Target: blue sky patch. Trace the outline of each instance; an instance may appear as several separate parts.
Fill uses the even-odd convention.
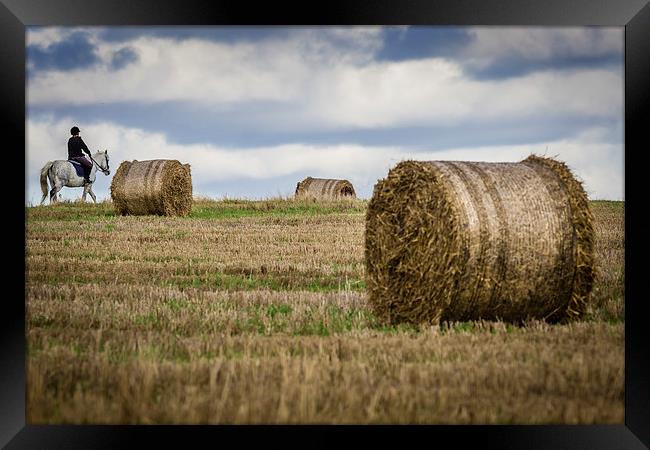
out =
[[[85,32],[75,32],[64,40],[53,43],[44,48],[34,45],[27,46],[27,59],[30,66],[36,71],[58,70],[67,71],[82,69],[90,67],[100,62],[100,59],[96,53],[96,46],[89,41],[90,35]]]
[[[112,57],[111,64],[111,68],[114,70],[118,70],[123,68],[129,64],[137,61],[138,57],[137,53],[132,49],[128,47],[124,47],[114,53]]]

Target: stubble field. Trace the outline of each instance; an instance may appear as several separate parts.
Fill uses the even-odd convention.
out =
[[[198,199],[189,218],[115,217],[110,201],[96,205],[75,203],[26,208],[27,423],[177,424],[306,423],[444,423],[529,424],[624,423],[624,206],[622,202],[591,202],[596,232],[597,279],[589,313],[578,322],[556,325],[532,321],[522,326],[498,322],[444,323],[436,327],[386,326],[376,320],[366,301],[364,278],[364,227],[367,201],[318,202],[285,200],[252,201]]]

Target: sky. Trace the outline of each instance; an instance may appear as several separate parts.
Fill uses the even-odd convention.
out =
[[[194,196],[257,199],[293,196],[297,183],[308,176],[350,180],[360,198],[371,198],[374,184],[399,162],[407,159],[517,162],[532,154],[554,157],[567,163],[592,199],[624,200],[624,36],[622,27],[307,27],[205,26],[137,27],[27,27],[26,96],[26,205],[40,203],[39,173],[46,161],[66,158],[70,127],[77,125],[90,151],[109,150],[111,176],[98,173],[93,189],[99,200],[110,198],[110,181],[121,161],[174,158],[191,166]],[[63,188],[63,199],[79,199],[81,188]]]

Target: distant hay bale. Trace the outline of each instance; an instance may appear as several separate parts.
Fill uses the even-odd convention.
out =
[[[297,197],[328,198],[334,199],[343,198],[357,198],[352,184],[348,180],[330,179],[325,179],[308,177],[297,184],[295,195]]]
[[[121,163],[112,180],[111,187],[111,195],[116,213],[123,215],[153,215],[186,216],[191,212],[192,200],[192,185],[190,164],[182,164],[176,160],[167,160],[159,159],[144,161],[125,161]]]
[[[378,317],[388,323],[437,323],[441,321],[494,320],[517,322],[533,319],[555,322],[580,316],[585,312],[594,279],[594,241],[593,220],[586,193],[564,163],[533,155],[518,163],[453,162],[449,161],[403,161],[390,170],[388,176],[377,183],[367,209],[365,244],[366,278],[370,304]]]

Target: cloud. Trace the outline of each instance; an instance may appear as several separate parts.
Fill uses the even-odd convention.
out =
[[[521,77],[504,80],[478,81],[466,78],[457,65],[443,59],[432,59],[368,65],[362,68],[343,68],[332,75],[313,96],[307,112],[325,123],[362,127],[374,127],[408,123],[421,125],[426,124],[451,125],[466,122],[487,122],[525,117],[545,117],[551,115],[558,117],[622,117],[622,74],[604,70],[585,70],[563,73],[534,73]]]
[[[28,27],[28,47],[34,50],[35,62],[41,68],[54,67],[56,59],[42,54],[47,46],[62,46],[75,34],[93,37],[87,44],[102,48],[101,53],[113,54],[126,43],[132,51],[131,43],[144,41],[161,43],[173,53],[175,47],[184,48],[181,44],[191,41],[208,44],[204,49],[205,55],[211,51],[209,44],[235,51],[243,46],[256,47],[265,64],[254,68],[262,71],[275,65],[268,56],[295,53],[289,58],[301,65],[330,67],[346,63],[398,62],[407,60],[443,58],[457,65],[468,79],[488,80],[516,77],[538,71],[607,68],[622,68],[623,56],[623,28],[589,27],[541,28],[537,27],[439,27],[434,26],[394,27],[320,27],[108,27],[59,28]],[[238,64],[247,64],[235,57],[223,60]],[[110,57],[102,61],[108,68],[112,67]],[[148,67],[152,71],[166,68],[162,65]],[[285,79],[301,80],[288,74]]]
[[[84,32],[88,30],[85,28],[77,27],[73,28],[69,27],[41,26],[28,26],[26,29],[26,46],[33,46],[46,47],[50,45],[55,44],[61,41],[71,34],[78,32]]]
[[[500,79],[521,76],[537,71],[583,69],[587,68],[622,67],[623,59],[623,29],[611,27],[543,27],[461,27],[413,26],[398,28],[385,27],[385,44],[377,56],[380,60],[397,61],[443,57],[459,64],[467,76],[474,79]]]
[[[361,128],[412,125],[451,125],[466,122],[486,122],[517,117],[622,117],[622,70],[591,68],[527,74],[505,79],[477,80],[466,74],[462,65],[452,60],[438,57],[400,61],[374,61],[372,55],[382,47],[379,28],[298,30],[295,38],[251,43],[226,44],[196,39],[177,40],[143,37],[130,41],[126,51],[123,43],[99,43],[97,52],[106,64],[67,73],[44,71],[29,79],[29,106],[71,104],[189,102],[223,112],[254,102],[278,105],[279,113],[260,115],[252,108],[250,114],[262,127],[291,128]],[[116,51],[131,63],[118,72],[110,71],[110,61],[114,61]]]
[[[602,27],[541,28],[537,27],[473,27],[468,30],[470,37],[468,44],[459,51],[457,57],[469,76],[479,79],[493,79],[515,77],[542,70],[568,70],[599,67],[622,68],[624,44],[622,28]]]
[[[571,56],[575,57],[586,56],[601,56],[616,53],[621,54],[623,50],[623,27],[568,27],[560,28],[538,27],[471,27],[468,32],[473,36],[470,44],[463,49],[462,54],[463,58],[472,58],[488,60],[509,57],[515,55],[523,59],[532,60],[540,60]]]
[[[230,46],[193,40],[177,42],[167,39],[155,39],[141,38],[129,44],[131,49],[139,54],[139,59],[125,70],[113,72],[108,69],[108,64],[123,46],[102,44],[98,52],[107,64],[95,67],[91,70],[78,70],[73,73],[62,73],[55,71],[41,72],[31,79],[28,87],[31,103],[36,104],[86,104],[130,101],[151,103],[174,100],[180,100],[218,104],[255,99],[280,100],[297,97],[300,87],[292,84],[304,76],[300,71],[305,69],[293,57],[297,51],[285,52],[278,48],[263,49],[249,43]],[[71,95],[82,91],[85,95]]]
[[[144,26],[112,26],[102,28],[97,30],[97,36],[102,40],[108,42],[125,43],[141,37],[152,37],[172,39],[178,41],[189,39],[198,39],[228,43],[243,42],[252,42],[270,38],[277,38],[281,36],[285,36],[293,29],[289,27],[263,26]]]
[[[272,146],[295,142],[306,142],[317,145],[355,144],[365,146],[404,146],[414,148],[426,148],[431,150],[454,147],[525,144],[555,140],[576,135],[585,128],[606,127],[616,130],[622,128],[623,118],[577,116],[569,117],[550,114],[530,118],[525,116],[499,120],[495,119],[485,123],[462,121],[452,124],[425,123],[420,125],[406,123],[395,126],[375,127],[371,128],[325,127],[315,119],[302,124],[297,123],[296,112],[290,105],[281,106],[276,103],[246,103],[221,111],[212,108],[187,102],[153,103],[121,103],[82,105],[65,105],[58,107],[29,107],[28,116],[34,119],[50,115],[71,117],[78,124],[93,122],[110,122],[127,127],[144,129],[150,132],[164,133],[180,144],[211,143],[224,147],[238,147],[249,148],[263,146]],[[282,127],[278,125],[284,117],[285,121]]]
[[[404,159],[433,160],[518,161],[533,153],[555,156],[569,164],[579,178],[583,179],[590,198],[623,199],[623,168],[622,145],[609,142],[608,130],[593,128],[574,138],[527,145],[491,146],[468,148],[452,148],[433,151],[420,151],[398,146],[384,146],[287,144],[268,147],[234,149],[205,144],[182,145],[172,142],[164,134],[123,127],[110,123],[96,123],[84,126],[84,139],[92,151],[108,149],[113,175],[122,160],[175,159],[191,164],[195,194],[218,197],[232,191],[255,196],[246,186],[251,181],[266,187],[267,196],[281,194],[290,196],[297,182],[308,176],[350,179],[361,197],[370,198],[374,184],[380,178],[385,177],[391,167]],[[38,178],[40,167],[48,160],[65,159],[70,119],[51,119],[29,120],[27,146],[28,201],[40,201]],[[94,189],[100,198],[109,198],[110,179],[99,174]],[[80,197],[80,190],[63,189],[68,199]],[[226,192],[215,192],[209,187],[219,185]]]

